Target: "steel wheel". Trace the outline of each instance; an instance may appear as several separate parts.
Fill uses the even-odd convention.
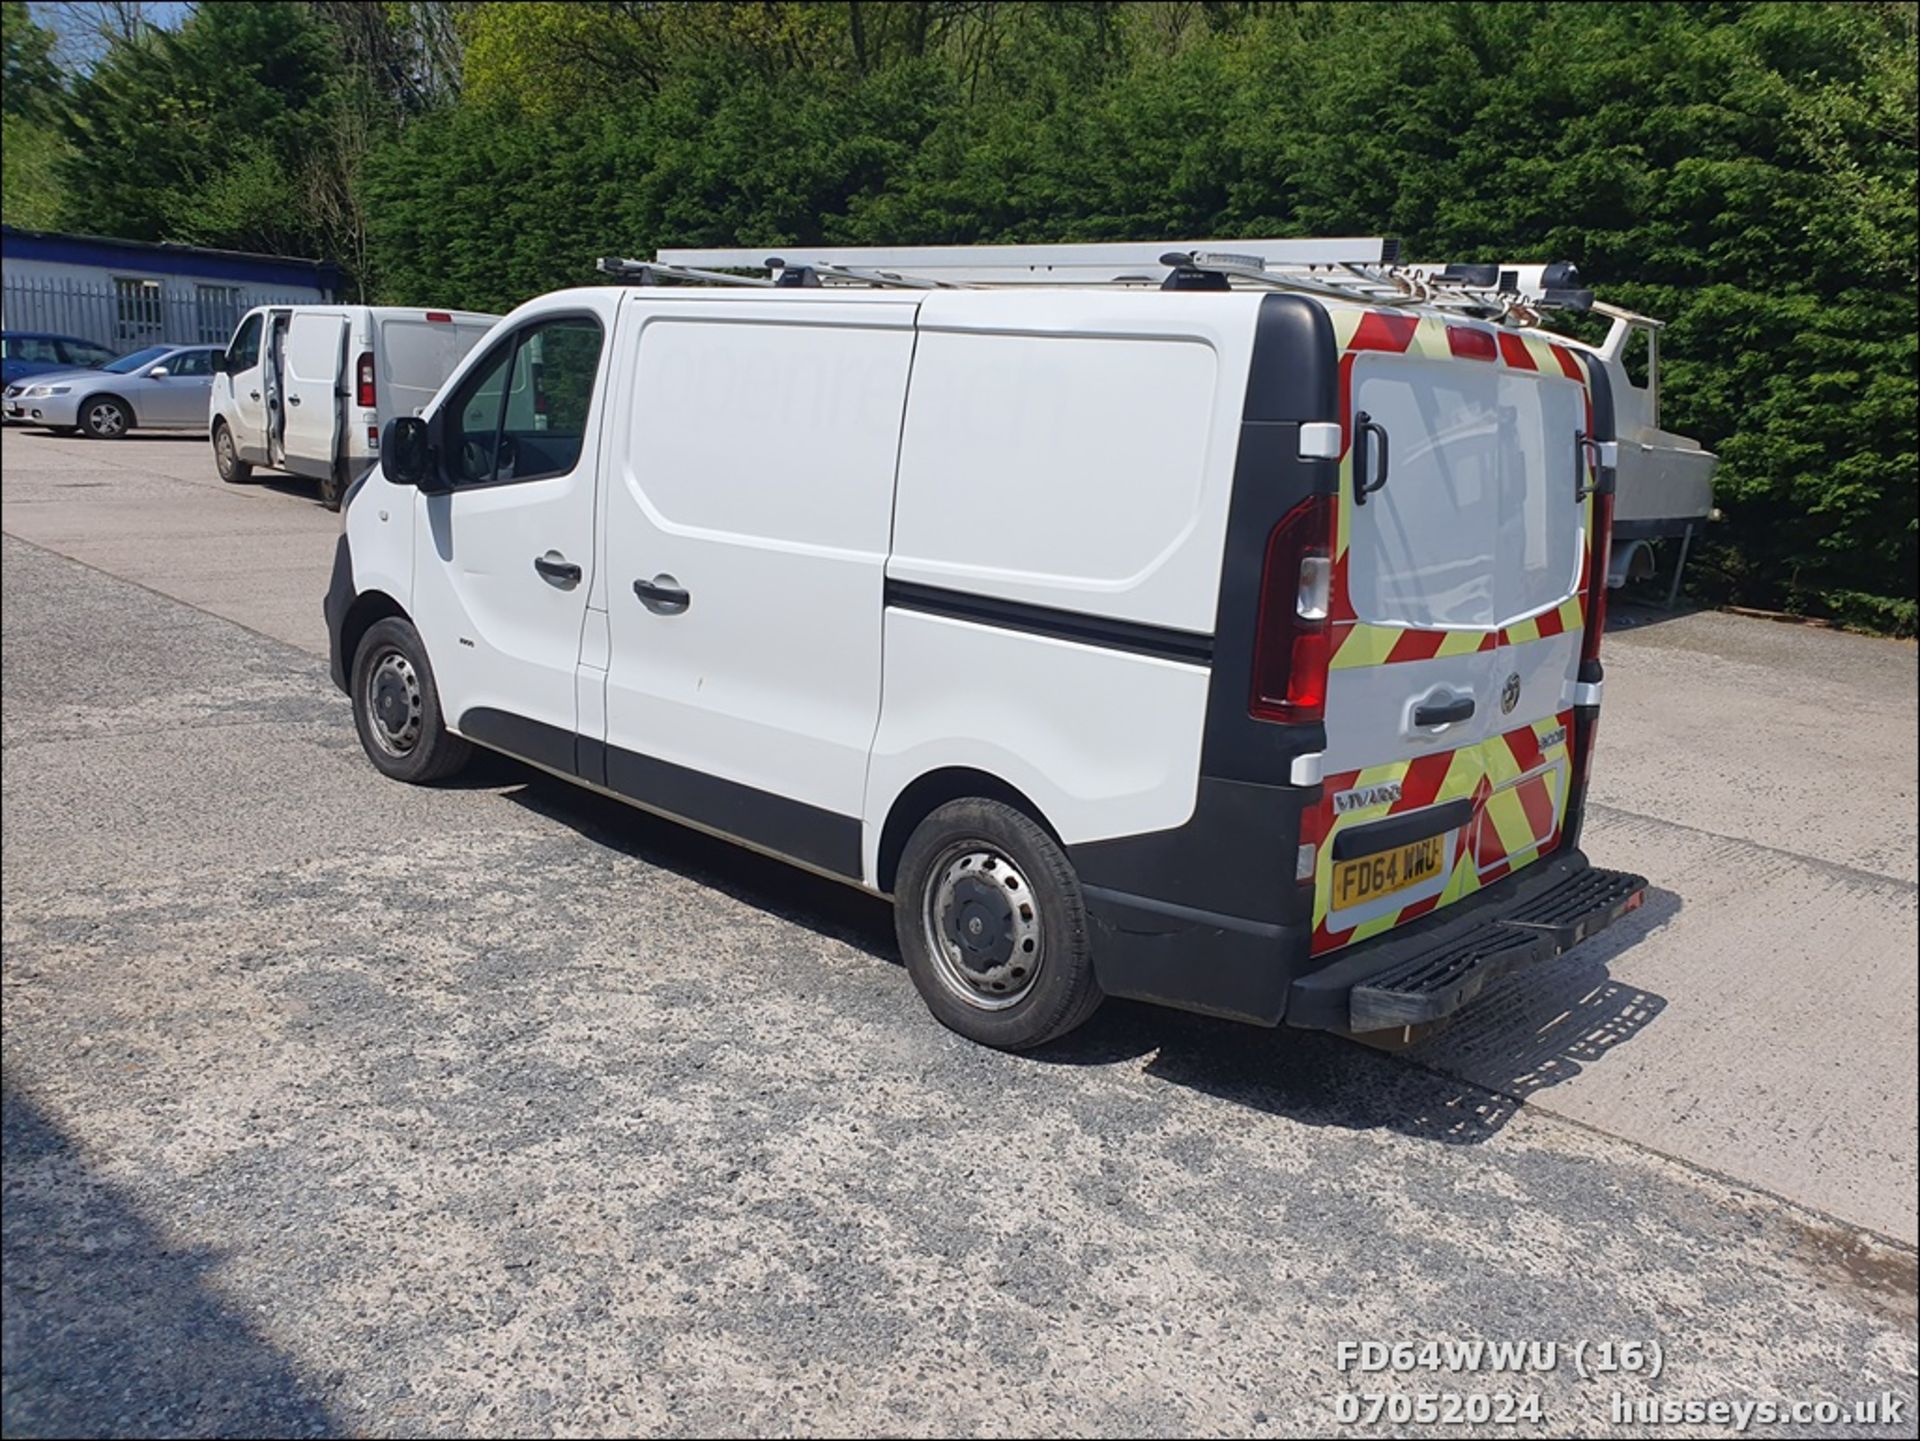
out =
[[[409,658],[396,648],[385,648],[375,658],[364,694],[364,703],[368,732],[384,752],[397,758],[410,755],[419,741],[423,727],[424,707],[420,680]]]
[[[237,456],[230,431],[223,425],[217,430],[215,441],[216,463],[218,471],[223,479],[232,479],[234,472],[234,468]]]
[[[1026,997],[1040,975],[1045,956],[1040,911],[1026,877],[1009,857],[977,841],[963,841],[947,847],[933,865],[934,883],[927,888],[923,917],[927,942],[940,981],[958,999],[971,1007],[992,1012],[1008,1009]]]

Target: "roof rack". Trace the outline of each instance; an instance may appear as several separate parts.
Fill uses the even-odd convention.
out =
[[[1397,239],[1348,238],[993,246],[825,247],[801,249],[794,260],[751,249],[662,248],[651,261],[602,259],[598,268],[648,284],[665,280],[764,287],[857,286],[921,290],[1032,285],[1149,287],[1206,290],[1258,287],[1306,292],[1367,304],[1438,308],[1519,325],[1537,325],[1541,309],[1586,309],[1593,303],[1572,265],[1447,264],[1442,266],[1401,264]]]

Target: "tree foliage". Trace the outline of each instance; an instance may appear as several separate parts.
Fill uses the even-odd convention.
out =
[[[1571,258],[1606,297],[1671,321],[1661,341],[1666,423],[1720,451],[1720,524],[1694,576],[1711,596],[1911,627],[1916,583],[1915,6],[1910,3],[1287,3],[993,4],[975,0],[594,4],[208,5],[175,38],[118,46],[74,94],[68,213],[75,228],[325,248],[381,299],[503,308],[542,290],[590,280],[592,257],[671,244],[917,243],[1275,234],[1394,234],[1417,259]]]
[[[53,56],[56,36],[35,22],[24,0],[8,0],[0,9],[0,44],[4,50],[4,83],[0,90],[0,148],[4,148],[4,171],[0,178],[0,208],[8,222],[29,228],[44,228],[54,225],[60,209],[58,166],[65,148],[54,120],[65,93]]]

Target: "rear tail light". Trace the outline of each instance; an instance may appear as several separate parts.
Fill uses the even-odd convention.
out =
[[[1609,491],[1600,491],[1591,495],[1593,532],[1590,542],[1590,568],[1585,627],[1583,635],[1581,657],[1583,664],[1599,661],[1607,607],[1611,536],[1615,496]]]
[[[1334,498],[1320,494],[1299,503],[1280,520],[1270,535],[1263,568],[1253,659],[1250,713],[1255,719],[1283,723],[1317,722],[1323,718],[1330,653],[1331,530]]]
[[[371,352],[360,354],[356,369],[356,402],[360,407],[371,408],[376,406],[374,358]]]

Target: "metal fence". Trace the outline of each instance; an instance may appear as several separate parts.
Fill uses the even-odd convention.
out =
[[[230,284],[116,277],[106,281],[8,275],[0,286],[5,330],[39,330],[90,340],[122,351],[152,344],[227,343],[241,315],[256,305],[318,303],[318,297]]]

